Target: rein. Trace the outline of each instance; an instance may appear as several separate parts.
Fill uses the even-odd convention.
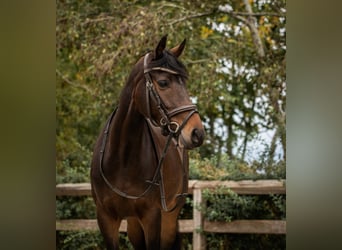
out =
[[[103,170],[103,160],[110,127],[111,123],[116,112],[117,107],[112,113],[106,125],[100,151],[100,173],[103,179],[109,188],[118,195],[125,198],[136,200],[145,196],[155,185],[159,186],[160,190],[161,204],[164,211],[169,212],[173,211],[176,207],[177,203],[171,208],[167,208],[163,176],[163,162],[173,137],[178,141],[179,134],[193,114],[198,112],[196,106],[197,105],[185,105],[174,109],[170,111],[168,111],[163,103],[161,98],[155,89],[149,72],[154,71],[162,71],[177,75],[177,72],[167,68],[159,67],[147,68],[147,61],[149,54],[146,54],[144,60],[144,73],[146,81],[146,102],[148,113],[148,117],[145,117],[150,130],[153,143],[155,144],[152,134],[151,123],[156,126],[167,128],[168,136],[161,155],[159,159],[158,164],[153,176],[152,180],[146,180],[149,185],[143,192],[138,195],[130,195],[113,186],[105,176]],[[151,93],[157,103],[157,108],[162,118],[160,120],[158,125],[156,121],[152,120],[151,114],[150,99]],[[171,121],[171,118],[181,113],[190,111],[189,113],[183,121],[181,125],[174,121]],[[188,195],[185,191],[187,183],[183,175],[183,179],[182,194],[176,194],[176,198]],[[184,159],[184,155],[180,158],[182,158],[183,171],[185,172]],[[180,76],[179,79],[181,81]]]

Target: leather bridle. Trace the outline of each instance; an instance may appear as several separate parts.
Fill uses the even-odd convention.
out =
[[[178,141],[179,134],[193,114],[198,113],[196,105],[185,105],[168,111],[160,96],[154,87],[150,74],[151,71],[161,71],[170,73],[179,76],[180,83],[182,83],[178,72],[175,71],[168,68],[158,67],[147,68],[148,53],[144,58],[144,73],[146,81],[146,95],[147,115],[146,120],[151,132],[151,123],[155,126],[161,127],[165,130],[167,130],[168,136],[161,155],[160,156],[157,167],[154,173],[152,180],[145,180],[149,185],[143,192],[138,195],[130,195],[113,186],[105,176],[103,170],[103,161],[106,143],[108,138],[109,130],[111,122],[116,112],[116,108],[112,113],[107,123],[104,131],[104,135],[100,150],[100,172],[102,177],[109,188],[119,196],[129,199],[138,199],[143,197],[150,191],[153,186],[159,186],[160,190],[161,202],[162,207],[165,212],[171,212],[177,207],[177,203],[169,209],[166,203],[166,198],[163,177],[163,162],[173,137]],[[151,95],[155,98],[157,108],[161,116],[159,123],[152,119],[151,112],[150,101]],[[177,122],[171,120],[174,116],[185,112],[189,112],[180,126]],[[187,195],[186,191],[187,189],[187,179],[183,175],[183,182],[182,193],[174,195],[177,198]],[[183,170],[185,173],[184,156],[182,156]],[[152,135],[152,141],[154,139]],[[154,145],[156,144],[154,140]]]
[[[165,129],[170,133],[177,137],[187,122],[191,117],[194,113],[198,113],[196,105],[191,104],[189,105],[184,105],[168,111],[161,98],[154,86],[151,77],[150,72],[155,71],[161,71],[165,72],[179,76],[178,79],[182,85],[182,79],[177,72],[168,68],[162,67],[157,67],[147,68],[147,61],[150,54],[149,53],[144,56],[144,73],[146,81],[146,96],[147,116],[155,126],[159,126]],[[151,95],[153,96],[156,102],[156,106],[161,116],[159,123],[152,119],[150,101]],[[171,118],[181,113],[187,112],[190,111],[189,113],[183,121],[181,125],[176,122],[171,120]]]

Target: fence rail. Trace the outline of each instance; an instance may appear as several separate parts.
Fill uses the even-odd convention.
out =
[[[286,234],[286,220],[235,220],[231,222],[213,222],[205,220],[202,213],[195,208],[204,204],[202,193],[202,189],[213,189],[219,186],[227,187],[238,194],[266,195],[271,194],[286,194],[285,180],[260,180],[254,181],[250,180],[236,181],[206,181],[190,180],[188,185],[189,189],[189,193],[193,194],[194,205],[193,212],[193,220],[178,220],[180,233],[193,233],[193,249],[205,249],[205,238],[203,232],[224,233],[236,233],[259,234]],[[99,230],[96,219],[79,219],[77,220],[56,220],[56,231],[67,230]],[[91,188],[90,183],[82,183],[72,184],[69,183],[65,184],[60,184],[56,185],[56,196],[87,196],[91,195]],[[127,232],[127,222],[123,220],[120,227],[120,232]]]

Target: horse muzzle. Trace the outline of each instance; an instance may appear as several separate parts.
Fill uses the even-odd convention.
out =
[[[198,114],[196,113],[189,119],[187,123],[181,131],[179,137],[179,143],[185,147],[183,148],[189,149],[193,149],[193,148],[201,146],[203,143],[205,135],[205,132],[202,123]]]

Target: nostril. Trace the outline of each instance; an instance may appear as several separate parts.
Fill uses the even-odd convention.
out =
[[[191,137],[192,142],[195,146],[199,146],[200,145],[203,143],[204,135],[201,131],[202,130],[199,130],[195,128],[192,132]]]

